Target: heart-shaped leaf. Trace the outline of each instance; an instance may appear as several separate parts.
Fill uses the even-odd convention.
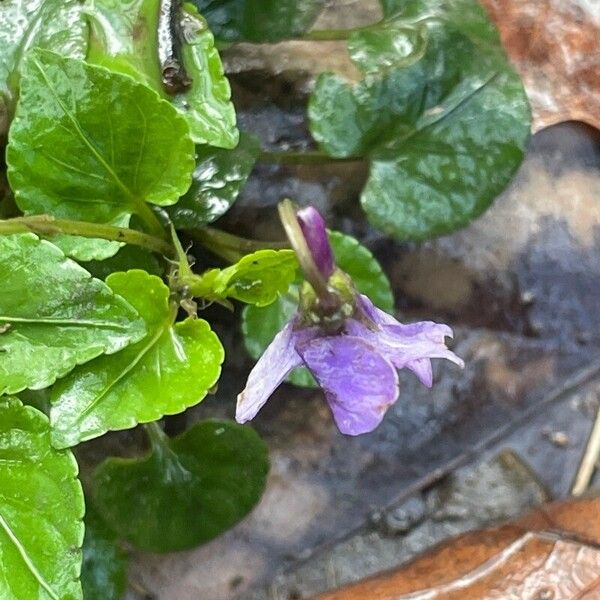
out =
[[[85,536],[83,544],[83,559],[81,577],[84,600],[123,600],[127,583],[127,557],[124,551],[118,546],[116,534],[109,529],[94,509],[89,504],[86,509],[85,522]]]
[[[240,191],[245,184],[253,168],[260,151],[259,141],[253,135],[241,134],[239,143],[234,150],[225,150],[208,146],[198,146],[196,150],[196,168],[193,173],[193,180],[190,188],[177,204],[168,210],[174,225],[178,228],[190,228],[201,227],[214,221],[225,213],[234,203]]]
[[[282,294],[286,292],[289,286],[295,279],[298,265],[295,253],[291,250],[278,250],[264,249],[245,256],[233,265],[224,269],[212,269],[201,275],[193,275],[182,282],[193,296],[203,298],[210,301],[218,301],[232,298],[248,304],[259,306],[265,306],[272,303]]]
[[[143,337],[145,332],[144,324],[130,304],[118,296],[104,283],[91,277],[89,273],[72,260],[66,258],[58,248],[49,242],[39,240],[34,234],[20,234],[0,237],[0,393],[15,393],[26,388],[40,389],[52,384],[56,379],[65,375],[78,364],[82,364],[104,353],[114,353]]]
[[[28,50],[34,47],[41,47],[64,55],[83,59],[86,53],[87,41],[87,27],[81,15],[81,2],[77,0],[3,0],[0,4],[0,84],[0,107],[4,101],[11,113],[18,94],[21,64]]]
[[[159,98],[156,92],[126,76],[46,51],[33,51],[24,63],[22,87],[16,115],[10,130],[7,158],[9,180],[19,207],[26,213],[48,213],[61,218],[126,225],[131,214],[137,214],[152,233],[163,234],[161,228],[147,203],[165,206],[175,203],[189,187],[194,163],[194,149],[186,122],[169,103]],[[66,242],[62,239],[57,245],[63,244],[80,260],[100,259],[117,253],[120,244],[101,240],[81,240]]]
[[[101,435],[107,431],[131,428],[137,424],[155,420],[166,414],[176,414],[201,401],[218,380],[224,355],[223,349],[216,335],[205,320],[189,318],[182,322],[174,323],[178,308],[169,302],[169,289],[159,278],[140,270],[134,270],[124,273],[113,273],[105,282],[116,293],[131,303],[145,321],[147,333],[145,338],[116,355],[102,357],[78,369],[54,386],[51,397],[52,440],[56,447],[66,447]]]
[[[219,40],[231,42],[241,41],[262,42],[275,42],[301,35],[310,28],[323,8],[324,0],[193,0],[200,12],[207,19],[211,29]]]
[[[77,478],[78,469],[76,461],[69,451],[59,451],[51,447],[48,421],[44,415],[32,407],[24,407],[17,398],[2,398],[0,402],[0,533],[0,597],[4,600],[31,600],[35,598],[53,600],[82,600],[79,578],[81,563],[81,548],[84,532],[83,522],[84,500],[81,486]]]
[[[97,505],[103,516],[125,539],[142,549],[157,552],[165,552],[187,549],[210,540],[232,527],[248,513],[259,500],[264,490],[268,466],[267,447],[261,439],[251,428],[228,421],[209,420],[198,423],[181,435],[171,440],[166,439],[155,425],[150,431],[153,439],[152,452],[144,458],[134,459],[109,458],[97,468],[94,480]]]
[[[393,294],[388,280],[379,264],[370,251],[353,238],[338,232],[330,231],[329,237],[338,267],[349,274],[358,290],[369,297],[378,307],[387,312],[393,312],[394,306]],[[297,311],[299,299],[299,279],[273,303],[266,307],[246,306],[243,312],[242,329],[246,348],[251,356],[256,359],[260,357],[276,335],[290,320]],[[288,380],[298,386],[311,387],[315,385],[312,375],[303,367],[294,370]]]
[[[385,3],[389,17],[381,24],[353,34],[350,40],[351,57],[365,74],[360,82],[352,84],[333,74],[324,74],[319,78],[309,106],[312,133],[323,149],[333,156],[366,156],[371,162],[369,179],[362,193],[361,202],[371,222],[384,231],[402,239],[423,239],[452,231],[467,224],[487,208],[509,181],[521,162],[530,127],[530,111],[522,84],[505,57],[498,36],[484,11],[475,0],[412,0],[395,4],[397,11],[392,11],[392,1]]]

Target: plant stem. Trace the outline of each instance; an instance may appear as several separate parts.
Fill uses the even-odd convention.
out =
[[[361,157],[355,156],[338,158],[332,157],[321,151],[264,151],[260,153],[258,160],[265,162],[273,162],[281,164],[297,165],[310,164],[318,164],[342,162],[359,162],[365,159]]]
[[[278,242],[254,240],[237,236],[224,231],[209,227],[204,227],[186,231],[187,234],[206,248],[218,256],[229,262],[236,262],[245,255],[261,249],[285,249],[290,247],[287,242]]]
[[[61,219],[56,219],[48,215],[34,215],[4,220],[0,220],[0,235],[30,232],[46,236],[51,236],[61,234],[74,235],[89,238],[96,238],[136,245],[166,256],[173,256],[173,247],[166,240],[131,229],[118,227],[111,225]]]
[[[153,451],[158,452],[156,451],[162,452],[168,445],[169,439],[156,420],[155,422],[150,422],[143,425],[145,431],[149,439]]]
[[[298,221],[296,210],[291,200],[285,198],[278,206],[279,216],[291,246],[295,252],[301,268],[304,273],[306,279],[312,286],[323,305],[330,306],[335,303],[335,299],[329,289],[327,281],[320,271],[315,262],[313,255]]]
[[[153,236],[164,239],[166,239],[166,232],[161,223],[149,204],[142,200],[137,203],[137,214],[144,223]]]

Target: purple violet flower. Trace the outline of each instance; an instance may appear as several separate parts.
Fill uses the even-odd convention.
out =
[[[236,419],[240,424],[252,419],[293,369],[302,366],[307,367],[323,390],[337,426],[343,434],[358,435],[372,431],[379,425],[389,407],[395,403],[399,394],[398,369],[409,368],[427,388],[433,386],[431,358],[445,358],[462,367],[464,362],[445,346],[445,337],[453,337],[449,326],[428,321],[405,325],[374,306],[368,298],[355,291],[347,275],[336,268],[323,219],[316,209],[308,207],[295,214],[290,203],[280,209],[283,223],[307,279],[302,290],[299,310],[289,323],[277,334],[250,374],[245,388],[238,397]]]

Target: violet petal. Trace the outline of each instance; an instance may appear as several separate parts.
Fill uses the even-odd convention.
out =
[[[249,375],[245,389],[238,395],[236,411],[236,419],[239,423],[243,423],[253,418],[266,402],[271,395],[293,369],[301,365],[302,360],[295,349],[297,335],[293,328],[294,321],[291,321],[278,333],[256,364]]]
[[[323,277],[328,280],[334,272],[335,267],[335,263],[331,247],[329,241],[326,229],[325,222],[319,212],[313,207],[309,206],[298,211],[297,216],[299,224],[316,265]]]
[[[383,358],[377,350],[363,340],[349,336],[330,336],[314,339],[297,347],[299,353],[323,390],[339,430],[344,434],[357,435],[372,431],[379,425],[388,409],[397,399],[399,391],[397,373],[393,365]]]
[[[410,362],[406,364],[406,367],[413,371],[422,384],[429,388],[433,387],[433,374],[431,360],[427,358],[422,358]]]
[[[379,349],[382,354],[397,368],[410,368],[425,386],[431,387],[432,381],[431,366],[427,361],[432,358],[444,358],[462,367],[465,363],[445,346],[445,337],[452,337],[452,329],[446,325],[427,321],[404,325],[391,316],[377,308],[364,296],[360,296],[360,304],[364,313],[379,326],[376,330],[369,329],[364,323],[350,318],[346,323],[346,331],[348,335],[359,337]]]

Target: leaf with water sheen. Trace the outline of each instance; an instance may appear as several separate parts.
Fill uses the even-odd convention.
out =
[[[375,305],[387,312],[393,312],[394,306],[393,294],[388,280],[379,264],[370,251],[353,238],[331,230],[329,237],[338,267],[350,275],[357,289],[371,299]],[[244,307],[242,321],[242,329],[246,349],[253,358],[258,359],[276,335],[290,320],[297,311],[299,298],[299,282],[296,282],[272,304],[261,308],[253,306]],[[297,385],[308,387],[314,386],[314,379],[305,368],[294,369],[288,380]]]
[[[188,228],[201,227],[214,221],[228,211],[235,201],[240,191],[245,184],[254,166],[260,151],[259,141],[253,135],[241,133],[238,146],[231,151],[207,146],[198,146],[196,150],[196,164],[191,187],[175,206],[169,208],[168,211],[176,228]]]
[[[186,283],[190,293],[194,296],[216,301],[232,298],[248,304],[259,306],[265,306],[272,303],[282,294],[286,292],[289,286],[295,279],[298,265],[295,253],[291,250],[278,250],[264,249],[245,256],[233,265],[224,269],[212,269],[202,275],[194,276]]]
[[[26,213],[46,213],[62,218],[103,223],[126,225],[131,214],[136,214],[151,227],[152,217],[148,203],[164,206],[174,204],[189,187],[194,164],[194,149],[186,122],[168,102],[160,99],[154,91],[124,75],[45,51],[33,51],[24,63],[21,96],[10,132],[7,154],[8,176],[18,206]],[[68,248],[78,247],[73,255],[82,260],[100,259],[117,253],[120,243],[78,239],[65,243]]]
[[[324,6],[324,0],[192,0],[207,20],[216,37],[221,40],[231,42],[241,41],[262,42],[275,42],[301,35],[311,27]]]
[[[77,0],[1,0],[0,5],[0,77],[0,108],[4,97],[6,103],[12,110],[18,94],[21,64],[28,50],[34,47],[41,47],[75,58],[85,58],[87,43],[87,27],[81,15],[81,2]]]
[[[183,42],[181,48],[181,59],[185,70],[191,81],[190,87],[184,92],[175,96],[172,102],[187,119],[194,142],[229,149],[235,148],[239,140],[235,110],[231,100],[231,91],[228,79],[225,76],[221,59],[214,43],[214,37],[206,21],[191,4],[185,4],[181,9],[181,25],[183,36]]]
[[[119,547],[116,534],[110,530],[97,513],[95,509],[88,504],[86,508],[85,523],[85,536],[83,544],[83,558],[81,578],[84,600],[123,600],[127,583],[127,554]]]
[[[49,242],[39,240],[34,234],[18,234],[0,237],[0,394],[18,392],[26,388],[42,389],[68,373],[78,364],[82,364],[104,353],[113,353],[142,338],[145,332],[144,324],[132,306],[114,293],[105,283],[91,277],[89,273],[73,261],[65,257],[61,250]]]
[[[332,73],[320,75],[308,110],[313,134],[324,150],[333,156],[366,156],[370,161],[370,175],[361,197],[361,202],[371,222],[384,231],[401,239],[423,239],[452,231],[467,224],[486,209],[507,184],[522,160],[530,126],[530,112],[523,86],[504,55],[497,33],[480,5],[474,0],[412,0],[401,2],[385,1],[387,19],[379,26],[352,35],[349,45],[352,59],[366,75],[355,85]],[[408,58],[406,64],[394,60],[404,55]]]
[[[158,34],[161,0],[97,0],[88,0],[84,8],[90,25],[89,45],[86,59],[89,63],[103,66],[113,71],[128,75],[162,94],[162,76],[158,48]]]
[[[84,500],[81,486],[77,478],[78,466],[71,452],[55,450],[50,443],[50,430],[46,416],[31,407],[24,407],[17,398],[0,398],[0,535],[0,597],[4,600],[82,600],[82,594],[79,579],[81,560],[81,548],[84,532],[83,522]]]
[[[145,457],[137,459],[110,458],[100,465],[94,477],[96,503],[103,517],[127,540],[142,549],[157,552],[165,552],[188,549],[212,539],[239,522],[257,503],[264,490],[268,468],[267,446],[251,428],[228,421],[209,420],[198,423],[176,438],[153,444],[152,452]]]
[[[231,101],[231,91],[211,32],[206,22],[193,5],[188,3],[176,8],[164,4],[166,24],[158,23],[162,3],[158,0],[134,0],[125,4],[118,0],[95,0],[87,9],[91,23],[90,45],[87,58],[88,62],[101,65],[120,73],[124,73],[149,86],[173,103],[188,122],[192,139],[196,144],[207,144],[224,148],[234,148],[238,140],[235,110]],[[177,62],[183,70],[186,83],[181,91],[167,96],[163,83],[163,69],[178,69]],[[181,32],[180,39],[173,39],[173,25],[169,23],[171,10],[179,11],[175,17],[178,21]],[[166,64],[161,67],[159,56],[163,56]]]
[[[102,357],[74,371],[53,387],[51,398],[52,406],[50,416],[53,430],[52,439],[55,446],[66,447],[102,435],[107,431],[131,428],[137,424],[156,420],[167,414],[177,414],[201,401],[218,380],[224,355],[219,339],[205,320],[189,318],[175,324],[176,308],[169,301],[169,289],[159,278],[140,270],[134,270],[124,273],[114,273],[105,280],[108,286],[131,304],[145,321],[147,333],[145,338],[115,355]]]

